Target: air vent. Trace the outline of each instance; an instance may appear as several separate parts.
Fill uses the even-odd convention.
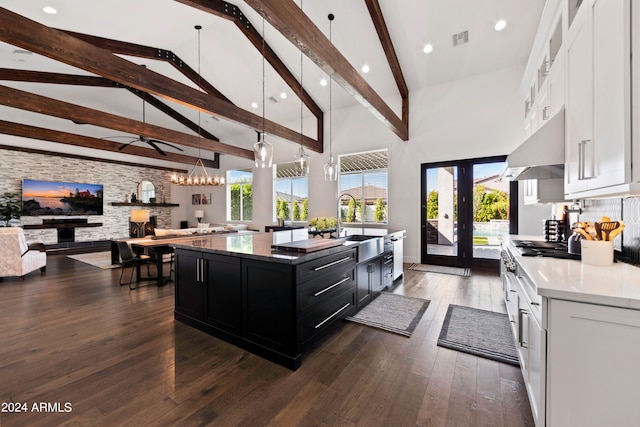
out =
[[[464,31],[456,34],[452,36],[453,41],[453,45],[456,46],[467,43],[469,40],[468,31]]]
[[[278,102],[278,101],[275,97],[271,96],[266,99],[273,104],[279,103]]]

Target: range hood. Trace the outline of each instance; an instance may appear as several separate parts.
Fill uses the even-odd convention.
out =
[[[565,110],[563,108],[512,152],[507,159],[507,167],[502,177],[512,180],[564,178],[565,146]]]

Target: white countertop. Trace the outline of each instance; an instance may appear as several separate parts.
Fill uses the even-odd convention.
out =
[[[522,257],[515,251],[510,251],[520,266],[537,287],[537,293],[544,297],[615,306],[627,308],[640,309],[640,267],[618,262],[610,266],[593,266],[584,264],[578,260],[549,258],[549,257]],[[545,240],[539,236],[524,236],[510,235],[509,239],[524,240]]]

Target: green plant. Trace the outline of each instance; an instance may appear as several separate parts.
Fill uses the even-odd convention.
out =
[[[335,229],[337,225],[337,219],[334,217],[314,217],[309,222],[309,226],[314,228],[318,231],[328,230],[331,229]]]
[[[20,195],[17,193],[6,192],[0,196],[0,219],[7,221],[13,218],[19,218],[22,210]]]

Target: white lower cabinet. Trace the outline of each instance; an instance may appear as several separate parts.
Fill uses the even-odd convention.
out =
[[[547,426],[568,427],[572,426],[589,427],[615,426],[620,427],[640,425],[640,311],[628,309],[551,299],[548,303],[547,384]]]

